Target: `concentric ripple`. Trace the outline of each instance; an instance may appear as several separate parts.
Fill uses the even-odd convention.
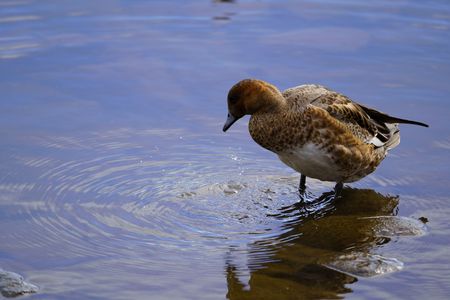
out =
[[[122,128],[114,133],[93,133],[86,137],[43,137],[36,140],[45,156],[35,157],[16,156],[10,163],[22,173],[29,174],[28,182],[14,182],[14,177],[5,179],[1,186],[2,191],[17,195],[18,190],[24,201],[9,201],[11,211],[34,223],[32,233],[28,230],[11,232],[23,247],[37,246],[48,249],[54,247],[56,255],[61,254],[60,247],[65,247],[64,256],[108,256],[140,246],[177,247],[194,244],[214,247],[226,240],[228,244],[246,243],[249,239],[276,236],[283,232],[282,221],[269,216],[277,212],[278,208],[292,203],[296,196],[295,186],[297,178],[286,178],[284,184],[277,183],[280,177],[255,175],[251,168],[265,162],[247,158],[245,152],[237,154],[234,150],[220,146],[194,149],[188,141],[199,137],[186,137],[178,128],[164,132],[147,130],[132,132]],[[182,153],[186,147],[190,147],[188,153]]]

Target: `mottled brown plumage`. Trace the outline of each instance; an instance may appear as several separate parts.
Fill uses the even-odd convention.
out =
[[[282,93],[274,86],[264,81],[252,79],[247,79],[239,82],[232,87],[228,95],[228,118],[224,128],[224,132],[237,120],[246,114],[250,114],[249,130],[252,137],[259,145],[277,154],[283,162],[304,176],[312,177],[325,181],[333,181],[339,184],[356,181],[373,172],[386,155],[388,150],[398,145],[400,140],[398,123],[404,123],[429,126],[423,123],[393,117],[356,103],[345,96],[319,85],[303,85],[288,89]]]

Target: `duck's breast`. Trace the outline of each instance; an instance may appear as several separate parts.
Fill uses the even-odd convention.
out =
[[[315,178],[324,181],[343,181],[346,172],[339,167],[334,161],[331,153],[327,153],[324,149],[313,143],[309,142],[300,147],[294,148],[277,153],[281,161],[295,170],[308,177]]]

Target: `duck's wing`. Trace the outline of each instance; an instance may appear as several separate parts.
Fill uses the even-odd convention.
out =
[[[334,92],[330,92],[311,101],[309,105],[321,108],[325,110],[333,117],[346,125],[353,134],[365,142],[373,144],[377,147],[381,147],[392,138],[397,128],[390,128],[383,122],[378,122],[370,117],[361,106],[354,102],[344,95]]]
[[[284,91],[283,95],[294,110],[298,109],[301,110],[310,106],[326,110],[331,116],[342,123],[356,136],[366,143],[372,143],[378,146],[382,146],[391,136],[391,130],[383,123],[377,123],[357,104],[347,97],[324,87],[319,85],[308,84],[291,88]],[[378,134],[379,138],[374,139]]]
[[[292,106],[293,109],[303,109],[309,106],[317,107],[325,110],[333,117],[347,126],[352,133],[363,141],[367,143],[373,144],[377,147],[384,147],[388,149],[395,147],[399,142],[399,134],[398,123],[412,124],[427,127],[428,125],[420,122],[393,117],[355,102],[343,95],[320,85],[309,84],[290,88],[284,91],[283,95]]]
[[[402,123],[413,124],[428,127],[428,125],[420,122],[397,118],[367,107],[357,103],[345,96],[336,92],[330,91],[327,93],[319,96],[309,102],[309,105],[319,107],[327,111],[330,115],[343,123],[357,136],[367,143],[373,144],[377,147],[384,147],[389,149],[394,147],[399,144],[398,123]]]

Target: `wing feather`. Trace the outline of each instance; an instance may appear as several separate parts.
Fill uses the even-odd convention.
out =
[[[376,148],[383,147],[387,149],[393,148],[399,144],[400,139],[398,123],[412,124],[427,127],[427,124],[415,121],[393,117],[376,110],[357,103],[353,101],[348,97],[319,85],[301,85],[287,90],[283,92],[284,97],[294,105],[300,108],[305,107],[310,105],[324,109],[333,117],[347,126],[352,133],[366,143],[373,144]]]
[[[343,95],[339,93],[330,91],[330,92],[315,99],[310,104],[326,110],[329,114],[343,123],[351,130],[353,134],[368,144],[372,144],[376,147],[382,147],[389,143],[390,139],[394,138],[394,133],[399,130],[391,126],[388,127],[386,123],[375,118],[372,118],[370,114],[362,106]]]

